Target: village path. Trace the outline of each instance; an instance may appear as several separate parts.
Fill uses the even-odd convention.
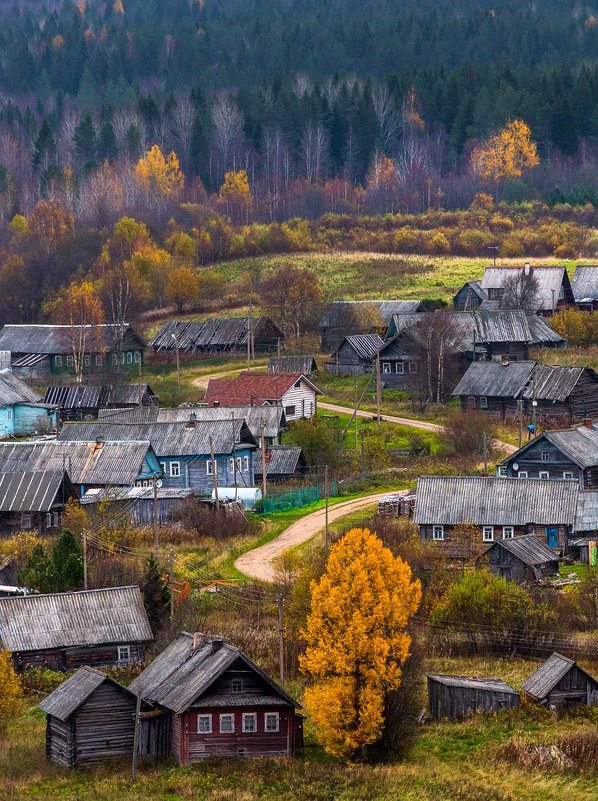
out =
[[[247,368],[240,368],[234,371],[228,370],[220,372],[202,375],[194,379],[191,384],[200,389],[206,390],[210,379],[227,378],[233,377],[244,369]],[[262,371],[267,370],[267,365],[261,366],[252,366],[252,371]]]
[[[324,529],[325,525],[325,509],[320,509],[305,516],[291,525],[276,538],[270,542],[253,550],[242,554],[235,562],[235,567],[242,573],[251,578],[271,583],[276,580],[276,571],[273,565],[273,560],[290,548],[296,547],[307,541]],[[335,504],[329,506],[328,515],[329,524],[351,513],[371,506],[375,507],[380,499],[390,493],[386,492],[364,496]],[[406,494],[409,490],[401,490],[391,494]]]

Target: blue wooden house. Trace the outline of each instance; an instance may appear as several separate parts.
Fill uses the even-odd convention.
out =
[[[244,419],[231,415],[229,419],[205,420],[190,419],[178,422],[123,423],[77,422],[65,423],[60,434],[60,441],[94,441],[98,439],[135,441],[141,440],[150,442],[164,473],[163,486],[169,488],[190,488],[200,490],[207,495],[212,493],[214,478],[211,454],[213,449],[218,486],[250,487],[254,485],[254,454],[257,443]]]
[[[34,390],[14,375],[10,370],[0,371],[0,438],[32,436],[37,433],[45,433],[56,428],[58,410],[56,405],[41,403],[41,396]]]

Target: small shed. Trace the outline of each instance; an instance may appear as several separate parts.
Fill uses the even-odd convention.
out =
[[[497,712],[505,709],[518,708],[520,703],[520,693],[500,679],[494,678],[449,675],[427,674],[428,692],[428,706],[430,717],[434,720],[455,720],[472,715],[480,711],[486,711]]]
[[[538,539],[537,535],[527,535],[513,538],[497,540],[486,552],[482,558],[490,571],[503,578],[520,582],[529,581],[534,582],[550,576],[558,576],[559,561],[554,552]]]
[[[271,483],[278,483],[301,478],[307,470],[307,463],[301,448],[296,446],[273,445],[266,449],[266,473],[267,481]],[[263,479],[262,449],[257,449],[254,459],[254,471],[256,483]]]
[[[68,768],[81,768],[109,758],[130,757],[133,751],[135,721],[136,695],[110,677],[92,667],[82,667],[49,695],[38,706],[46,715],[46,759]]]
[[[526,697],[534,701],[554,707],[567,710],[586,705],[591,706],[598,704],[598,681],[580,667],[572,660],[558,653],[554,652],[522,685],[522,689]]]

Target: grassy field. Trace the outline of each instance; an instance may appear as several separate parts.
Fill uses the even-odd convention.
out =
[[[380,765],[344,765],[327,756],[315,743],[309,725],[306,747],[294,760],[260,760],[244,762],[215,762],[179,768],[166,760],[162,764],[141,766],[136,784],[131,782],[129,764],[124,762],[81,771],[66,771],[48,764],[44,758],[44,716],[33,707],[40,699],[30,698],[26,712],[12,723],[0,743],[0,798],[4,801],[38,800],[81,801],[140,801],[148,799],[223,801],[439,801],[595,801],[598,794],[597,766],[567,770],[527,767],[505,757],[505,746],[513,745],[515,752],[536,744],[563,745],[575,738],[596,739],[596,714],[558,719],[536,707],[495,715],[482,715],[461,723],[429,723],[418,728],[411,744],[401,761]],[[455,660],[444,658],[426,660],[422,668],[421,699],[426,699],[423,672],[454,672],[498,676],[518,687],[538,664],[519,659],[477,658]]]

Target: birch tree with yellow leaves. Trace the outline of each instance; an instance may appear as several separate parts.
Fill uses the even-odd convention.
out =
[[[501,181],[508,179],[519,178],[525,170],[531,169],[539,164],[539,158],[535,144],[531,139],[531,132],[528,126],[522,120],[513,120],[493,136],[477,145],[472,152],[470,160],[470,167],[472,172],[488,183],[493,182],[496,188]]]
[[[409,565],[386,548],[378,537],[367,529],[351,530],[333,546],[323,576],[311,585],[311,611],[302,634],[307,643],[306,653],[299,659],[301,668],[315,683],[305,691],[305,704],[316,726],[319,739],[327,752],[347,760],[362,756],[366,747],[381,738],[385,723],[384,711],[386,696],[401,684],[402,667],[410,652],[411,639],[406,630],[409,618],[417,611],[421,598],[421,584],[413,579]]]
[[[179,161],[176,153],[172,152],[165,158],[159,146],[155,144],[139,161],[135,169],[135,177],[138,184],[146,193],[149,201],[153,201],[152,205],[162,206],[167,199],[178,199],[184,185],[184,176],[180,169]]]

